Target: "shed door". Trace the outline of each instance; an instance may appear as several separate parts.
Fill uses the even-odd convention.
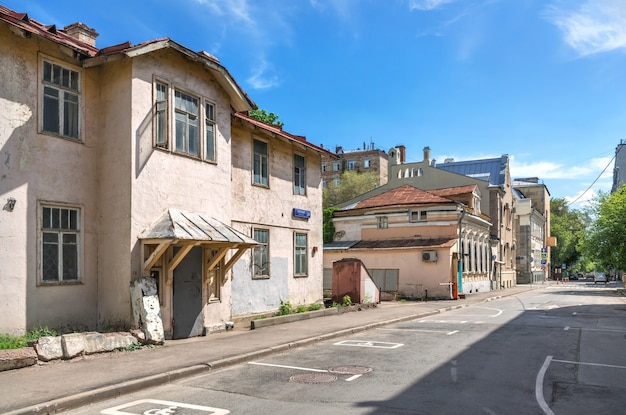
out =
[[[173,278],[173,338],[177,339],[198,336],[203,334],[202,301],[202,247],[194,247],[179,264],[174,271]]]

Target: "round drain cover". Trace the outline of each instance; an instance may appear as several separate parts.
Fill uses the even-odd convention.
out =
[[[374,369],[362,366],[346,365],[347,366],[340,366],[329,368],[328,371],[332,373],[352,375],[363,374],[371,372]]]
[[[290,377],[290,381],[309,384],[326,383],[332,382],[337,380],[336,376],[324,373],[308,373],[302,374],[294,375]]]

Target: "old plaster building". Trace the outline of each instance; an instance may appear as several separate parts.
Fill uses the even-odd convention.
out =
[[[0,332],[20,333],[40,325],[73,330],[107,330],[131,326],[130,283],[144,276],[156,280],[164,329],[167,336],[179,338],[206,333],[234,317],[276,310],[282,301],[302,304],[322,301],[322,257],[316,252],[321,245],[321,155],[331,154],[304,139],[250,118],[245,113],[257,107],[217,58],[205,52],[195,52],[168,38],[97,48],[96,31],[81,23],[62,29],[33,20],[29,15],[0,7],[0,153],[0,198],[7,203],[0,216]]]
[[[346,258],[358,258],[366,267],[385,297],[419,299],[436,298],[456,298],[458,293],[470,293],[490,290],[491,245],[489,235],[490,225],[488,217],[480,213],[480,190],[476,184],[425,191],[408,184],[403,184],[347,205],[334,213],[335,241],[324,246],[324,268],[331,269],[333,262]],[[461,272],[459,272],[459,258],[464,258]]]

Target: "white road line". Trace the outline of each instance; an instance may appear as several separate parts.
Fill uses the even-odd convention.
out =
[[[561,363],[572,364],[588,366],[593,366],[606,367],[613,368],[626,369],[626,366],[613,365],[596,363],[577,362],[573,361],[559,360],[554,359],[553,362],[557,362]]]
[[[449,332],[444,330],[437,330],[417,329],[412,329],[392,328],[379,328],[376,330],[389,331],[400,331],[417,332],[438,333],[444,333],[449,334]]]
[[[292,366],[282,365],[273,364],[257,362],[248,362],[249,364],[256,365],[267,366],[271,367],[286,368],[290,369],[306,371],[319,372],[325,373],[329,372],[327,370],[317,369],[308,368]]]
[[[459,332],[459,330],[456,330],[446,333],[446,335],[451,335],[455,334]]]
[[[358,375],[354,375],[346,379],[347,382],[348,380],[348,382],[356,379],[360,377],[361,376],[363,375],[361,374],[356,374]]]
[[[535,393],[536,399],[539,405],[542,409],[546,415],[555,415],[546,402],[544,398],[543,389],[543,383],[545,374],[550,363],[552,359],[552,356],[547,356],[540,370],[537,375],[536,379],[535,388]]]

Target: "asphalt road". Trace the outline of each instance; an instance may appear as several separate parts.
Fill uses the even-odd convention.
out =
[[[613,287],[597,286],[585,281],[574,281],[428,317],[379,328],[293,350],[157,388],[146,390],[72,411],[67,414],[175,414],[179,415],[222,414],[362,414],[379,415],[410,414],[548,414],[561,415],[623,413],[626,407],[626,297],[619,295]]]

